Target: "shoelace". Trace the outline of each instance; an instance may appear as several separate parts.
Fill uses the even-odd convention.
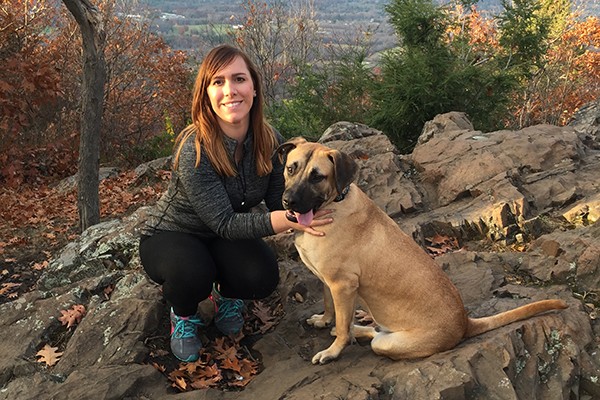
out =
[[[197,333],[197,326],[202,325],[202,321],[197,318],[184,318],[176,316],[176,322],[173,333],[173,336],[177,338],[186,338],[195,337]]]
[[[239,299],[223,299],[218,305],[217,316],[219,320],[234,318],[239,316],[244,306],[243,300]]]

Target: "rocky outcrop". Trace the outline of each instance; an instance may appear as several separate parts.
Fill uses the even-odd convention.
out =
[[[309,363],[313,354],[329,345],[332,339],[326,330],[317,330],[304,322],[307,317],[322,310],[321,283],[298,261],[289,234],[269,239],[280,255],[281,281],[278,291],[284,316],[274,329],[252,340],[252,350],[261,358],[262,372],[240,393],[211,389],[177,394],[158,370],[146,362],[150,338],[167,335],[167,311],[158,286],[150,282],[139,265],[136,228],[146,219],[147,207],[122,220],[107,221],[91,228],[55,256],[33,291],[0,307],[0,349],[0,399],[315,399],[588,399],[600,397],[600,344],[596,315],[600,277],[598,210],[598,151],[582,128],[538,126],[519,131],[477,132],[462,113],[441,114],[427,125],[416,149],[411,155],[400,155],[385,135],[368,127],[344,122],[333,125],[321,140],[354,156],[361,166],[358,184],[415,239],[424,245],[434,233],[456,237],[462,249],[440,255],[435,259],[456,284],[471,315],[482,317],[539,299],[557,297],[568,302],[569,309],[537,316],[464,341],[454,349],[425,359],[396,362],[374,355],[366,342],[348,346],[337,361],[318,367]],[[65,348],[61,359],[53,368],[36,362],[35,353],[50,339]],[[66,330],[58,320],[61,311],[75,304],[85,304],[87,313],[76,327]],[[140,175],[150,173],[154,167],[140,167]],[[515,252],[508,246],[512,243],[523,245]]]

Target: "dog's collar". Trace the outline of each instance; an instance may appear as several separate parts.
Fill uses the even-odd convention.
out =
[[[345,196],[348,194],[350,186],[346,186],[342,191],[334,200],[334,202],[339,202],[343,200],[344,200]]]

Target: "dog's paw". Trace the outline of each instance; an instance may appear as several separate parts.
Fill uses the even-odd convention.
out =
[[[325,318],[324,314],[315,314],[306,320],[307,323],[312,326],[319,328],[324,328],[330,325],[332,321],[330,318]]]
[[[339,352],[335,352],[330,350],[331,349],[327,349],[317,353],[312,359],[312,364],[325,364],[335,359],[339,356]]]

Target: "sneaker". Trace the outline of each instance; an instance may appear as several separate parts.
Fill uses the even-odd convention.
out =
[[[172,308],[170,312],[171,328],[171,335],[170,344],[172,352],[179,360],[186,362],[192,362],[199,359],[199,352],[202,347],[202,343],[197,334],[198,327],[204,327],[205,325],[203,321],[196,315],[188,317],[182,317],[175,315]]]
[[[215,287],[211,295],[211,299],[215,305],[215,314],[214,321],[215,325],[220,332],[226,335],[236,335],[242,330],[244,323],[244,319],[242,313],[244,308],[244,304],[243,300],[239,299],[228,298],[221,296]]]

